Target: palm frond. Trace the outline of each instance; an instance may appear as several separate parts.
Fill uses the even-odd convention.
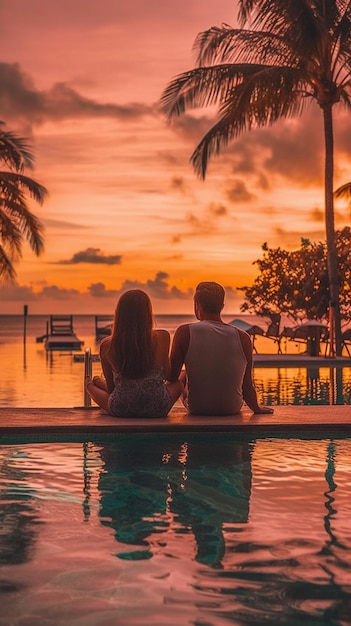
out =
[[[299,86],[300,94],[303,89],[307,92],[307,87],[301,77],[301,70],[294,68],[248,64],[229,64],[223,65],[197,68],[181,75],[171,82],[164,92],[161,98],[161,107],[170,119],[183,113],[188,109],[197,108],[218,104],[222,107],[228,106],[228,101],[233,98],[233,110],[239,103],[242,110],[245,103],[254,102],[256,107],[267,107],[269,95],[269,106],[275,107],[275,99],[281,101],[285,98],[291,98],[291,92]]]
[[[40,221],[28,208],[23,198],[19,195],[3,202],[3,205],[0,209],[0,224],[5,221],[5,214],[8,218],[8,223],[6,232],[8,237],[15,237],[16,232],[20,233],[21,237],[25,237],[34,253],[39,256],[44,249],[43,226]],[[6,241],[6,235],[2,227],[2,239]]]
[[[301,96],[301,91],[305,88],[298,69],[290,68],[264,67],[254,69],[249,65],[246,76],[240,82],[234,83],[232,89],[228,88],[219,108],[220,119],[208,132],[199,144],[192,155],[191,160],[195,170],[200,177],[204,178],[206,174],[208,161],[211,156],[219,153],[221,148],[244,131],[257,127],[269,126],[279,119],[290,117],[300,114],[305,104],[305,100]]]
[[[16,194],[19,190],[22,194],[28,192],[31,197],[40,204],[43,203],[48,194],[47,189],[42,185],[33,179],[25,175],[16,172],[0,171],[0,190],[3,190],[3,193],[7,193]]]
[[[301,96],[302,92],[308,93],[307,87],[298,69],[274,67],[266,67],[250,75],[247,75],[243,81],[234,88],[220,108],[220,113],[237,120],[238,133],[256,126],[269,126],[279,119],[299,115],[302,111],[306,101]]]
[[[48,195],[48,190],[42,185],[37,181],[27,176],[22,174],[22,175],[18,174],[18,182],[21,187],[24,191],[29,193],[30,197],[34,199],[37,202],[42,205]],[[1,179],[1,172],[0,177]]]
[[[227,64],[214,66],[195,68],[195,69],[177,76],[167,87],[163,93],[160,100],[162,110],[167,114],[169,118],[180,115],[190,108],[196,108],[209,106],[225,100],[229,91],[231,91],[235,85],[242,81],[247,73],[252,73],[260,70],[262,66],[249,65],[245,64]]]
[[[197,65],[202,66],[214,64],[231,63],[250,63],[271,64],[276,63],[280,64],[297,65],[297,57],[295,49],[292,51],[286,38],[277,36],[275,33],[269,32],[235,29],[224,23],[221,28],[217,27],[213,27],[206,31],[199,33],[195,40],[193,48],[197,55]]]
[[[6,252],[0,244],[0,282],[6,283],[7,282],[13,282],[16,277],[16,273],[13,266],[12,262],[6,253]]]
[[[351,182],[348,182],[338,188],[334,191],[334,194],[335,198],[344,198],[350,201],[351,197]]]
[[[239,13],[242,26],[250,23],[252,30],[273,32],[286,41],[299,59],[315,56],[321,57],[330,50],[328,42],[331,38],[340,18],[339,12],[336,7],[336,3],[322,0],[274,0],[239,0]]]
[[[346,6],[341,10],[339,12],[339,18],[333,32],[334,46],[335,47],[337,46],[339,50],[341,55],[345,52],[349,52],[350,48],[350,34],[351,12],[351,4],[349,1]]]
[[[344,85],[342,90],[340,90],[340,102],[341,102],[349,109],[351,106],[351,77],[349,81],[346,85]]]
[[[34,158],[26,140],[18,136],[11,131],[3,130],[4,122],[0,122],[0,160],[5,164],[12,169],[13,168],[18,172],[23,172],[25,168],[33,169],[34,163]]]
[[[23,240],[23,235],[19,227],[19,219],[14,219],[1,205],[0,208],[0,229],[3,248],[7,250],[7,256],[12,261],[17,261],[21,256],[21,251]]]
[[[270,125],[279,119],[300,114],[306,102],[300,95],[303,91],[308,95],[308,86],[301,78],[301,73],[298,68],[270,67],[239,64],[206,68],[198,68],[182,77],[178,84],[177,80],[171,90],[164,95],[163,106],[165,111],[167,110],[170,117],[183,113],[188,108],[204,106],[218,102],[221,118],[205,136],[191,157],[191,161],[196,171],[201,177],[205,177],[208,160],[212,155],[220,153],[220,147],[243,132],[255,127]],[[223,77],[219,80],[219,73]]]
[[[22,212],[20,223],[20,229],[24,234],[33,252],[38,256],[43,252],[44,248],[44,239],[43,235],[44,229],[39,219],[32,213],[27,210]]]
[[[294,34],[303,36],[307,34],[312,35],[316,15],[315,6],[319,1],[313,3],[308,0],[239,0],[239,22],[243,26],[251,20],[252,28],[260,30],[273,30],[277,33]]]

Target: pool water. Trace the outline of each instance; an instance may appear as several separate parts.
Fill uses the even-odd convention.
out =
[[[158,626],[297,625],[351,625],[351,439],[249,439],[235,435],[167,435],[102,436],[92,439],[33,442],[7,438],[0,447],[0,626]]]

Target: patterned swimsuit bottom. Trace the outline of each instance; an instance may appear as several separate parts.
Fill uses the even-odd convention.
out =
[[[115,377],[115,387],[109,397],[109,401],[108,405],[110,414],[117,417],[166,417],[173,404],[166,386],[163,379],[163,373],[159,370],[154,370],[147,377],[138,379],[130,379],[120,378],[117,374]]]

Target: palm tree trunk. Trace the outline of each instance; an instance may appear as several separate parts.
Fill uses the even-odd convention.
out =
[[[335,346],[336,356],[341,356],[342,348],[341,327],[341,323],[339,299],[339,282],[338,259],[335,234],[334,215],[333,180],[334,174],[334,151],[332,109],[332,104],[323,105],[324,132],[325,144],[325,216],[327,251],[327,264],[329,280],[330,298],[330,306],[332,306],[334,311],[334,326]]]

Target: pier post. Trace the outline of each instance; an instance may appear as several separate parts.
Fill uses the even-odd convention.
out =
[[[84,407],[88,407],[91,406],[91,398],[88,393],[86,389],[86,378],[88,377],[92,377],[92,360],[91,351],[90,347],[85,349],[84,358],[84,379],[83,383],[84,387]]]
[[[23,340],[24,346],[26,343],[26,337],[27,321],[28,309],[28,305],[24,305],[23,313],[24,317],[23,336]]]
[[[26,352],[26,345],[27,325],[28,305],[24,305],[23,313],[24,317],[23,324],[23,364],[25,370],[27,365]]]

